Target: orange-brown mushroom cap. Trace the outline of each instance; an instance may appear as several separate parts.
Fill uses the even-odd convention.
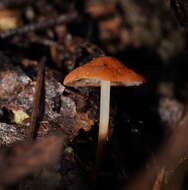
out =
[[[139,85],[145,82],[145,80],[143,76],[135,72],[127,67],[121,62],[114,58],[109,56],[102,56],[97,58],[96,58],[89,62],[77,68],[71,72],[65,77],[64,81],[64,85],[71,86],[100,86],[100,81],[103,80],[111,81],[111,85],[114,86],[132,86]]]

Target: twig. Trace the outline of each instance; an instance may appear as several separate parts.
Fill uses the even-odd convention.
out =
[[[45,63],[46,59],[44,58],[42,58],[41,62],[40,60],[38,75],[37,74],[37,79],[35,88],[34,101],[33,109],[31,117],[31,123],[29,135],[30,135],[30,140],[33,140],[35,138],[36,134],[37,127],[39,114],[40,108],[40,106],[41,94],[44,81],[45,67]]]
[[[48,19],[48,20],[46,19],[37,23],[35,23],[25,26],[15,29],[11,29],[6,31],[0,32],[0,38],[3,39],[16,35],[20,35],[28,32],[32,32],[38,30],[43,30],[59,24],[69,23],[77,17],[77,13],[75,12],[70,12],[72,13],[63,14],[65,15],[60,15],[59,17]]]

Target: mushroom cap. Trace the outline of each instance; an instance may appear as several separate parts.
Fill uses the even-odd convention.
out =
[[[111,81],[111,85],[114,86],[136,86],[141,84],[145,82],[145,80],[143,76],[135,72],[124,65],[123,63],[116,59],[112,57],[108,56],[102,56],[97,58],[96,58],[89,62],[77,68],[71,72],[65,77],[64,81],[64,85],[71,86],[79,86],[77,87],[86,86],[100,86],[100,81],[103,80]]]

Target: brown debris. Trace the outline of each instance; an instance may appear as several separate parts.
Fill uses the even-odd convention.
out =
[[[21,63],[24,67],[35,66],[37,66],[38,62],[33,60],[25,59],[23,59]]]
[[[24,131],[27,129],[23,126],[14,124],[0,123],[0,147],[3,146],[12,144],[16,142],[22,142],[26,140],[27,140],[27,136],[24,133]]]
[[[176,123],[181,119],[184,111],[184,105],[177,100],[172,98],[162,97],[160,98],[159,107],[159,111],[160,117],[162,121],[168,127],[169,127],[172,131],[175,126],[176,128]]]
[[[30,3],[31,3],[35,0],[1,0],[0,5],[0,9],[1,9],[14,6],[22,5]]]
[[[115,8],[115,4],[110,2],[107,3],[103,2],[105,3],[99,2],[92,2],[90,1],[87,6],[88,6],[87,9],[87,10],[91,16],[95,18],[108,14],[113,13]]]
[[[71,138],[74,138],[74,136],[79,134],[79,130],[83,127],[85,129],[89,130],[93,124],[95,120],[96,114],[90,114],[90,119],[87,114],[83,114],[79,111],[82,109],[88,109],[88,113],[94,113],[97,108],[87,107],[87,102],[88,100],[85,95],[80,96],[76,92],[72,91],[72,98],[64,95],[65,88],[58,79],[58,77],[60,74],[49,69],[46,69],[46,76],[48,76],[45,80],[45,90],[43,95],[45,95],[44,114],[43,120],[40,123],[38,136],[45,136],[54,131],[60,128]],[[2,132],[2,145],[11,144],[22,140],[29,131],[29,126],[34,100],[34,95],[36,83],[34,76],[33,80],[25,74],[22,70],[15,67],[11,67],[10,71],[4,70],[0,70],[0,76],[3,78],[0,81],[1,89],[0,93],[1,101],[1,106],[0,108],[4,110],[1,114],[0,121],[5,123],[1,124]],[[6,134],[4,131],[6,126],[9,128],[12,126],[13,130]],[[37,63],[34,61],[29,61],[23,66],[26,67],[30,66],[30,63],[35,65]],[[23,113],[27,114],[30,118],[26,119],[17,116],[23,116]],[[15,116],[17,118],[15,121]],[[24,134],[22,138],[22,133]]]
[[[101,21],[99,24],[99,26],[101,34],[101,39],[105,40],[106,39],[113,38],[119,35],[119,33],[121,30],[122,21],[121,17],[117,15],[117,16],[107,20]]]
[[[160,190],[164,182],[165,170],[165,168],[161,168],[161,169],[157,176],[153,186],[152,189],[153,190]]]
[[[187,27],[188,23],[187,17],[188,15],[188,2],[185,0],[171,0],[170,3],[171,1],[171,5],[179,22],[180,22],[180,24]]]
[[[89,115],[91,114],[87,113],[77,113],[76,118],[76,126],[77,124],[76,131],[73,133],[76,134],[78,133],[80,129],[82,129],[87,132],[90,130],[91,130],[91,128],[94,124],[94,120],[89,118]]]
[[[5,104],[1,106],[2,116],[1,120],[8,123],[13,124],[18,124],[22,125],[24,121],[25,120],[29,118],[29,116],[24,110],[21,106],[18,106],[14,104],[9,103],[11,104]]]
[[[42,167],[56,163],[60,156],[63,146],[64,139],[62,135],[56,135],[52,136],[49,136],[43,139],[31,144],[30,143],[26,144],[19,144],[12,147],[9,150],[5,149],[6,150],[1,150],[0,155],[0,171],[1,175],[2,173],[4,174],[0,176],[0,183],[2,184],[7,183],[9,184],[15,182],[28,175],[32,173],[37,169],[39,169]]]
[[[63,15],[61,15],[57,18],[54,18],[46,20],[36,23],[21,27],[16,29],[12,29],[2,32],[0,32],[0,38],[3,39],[19,34],[19,35],[34,31],[43,29],[51,27],[58,24],[64,23],[68,23],[75,19],[77,15],[75,12],[74,12]]]
[[[3,10],[0,10],[0,31],[4,31],[10,29],[14,29],[18,27],[21,19],[20,18],[18,12],[19,11],[5,9],[1,9]]]
[[[176,171],[178,167],[183,163],[181,162],[187,162],[188,142],[187,143],[188,127],[187,129],[188,121],[188,113],[187,108],[184,113],[183,118],[178,122],[171,135],[166,141],[166,142],[159,152],[156,155],[153,159],[151,159],[149,163],[147,168],[138,175],[137,177],[131,184],[128,188],[130,190],[138,189],[143,190],[152,188],[152,184],[161,171],[160,168],[165,168],[165,173],[169,175],[166,175],[165,180],[166,181],[165,186],[167,186],[170,179],[175,177],[176,175]]]
[[[1,88],[0,97],[2,99],[9,99],[10,97],[10,96],[14,95],[15,92],[19,92],[27,86],[31,81],[31,79],[24,73],[19,68],[15,67],[15,69],[13,66],[13,68],[6,71],[6,70],[2,72],[1,70],[0,75],[0,90]]]

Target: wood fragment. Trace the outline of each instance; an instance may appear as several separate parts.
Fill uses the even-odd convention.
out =
[[[43,57],[41,61],[40,61],[38,73],[37,78],[35,89],[34,100],[33,109],[31,117],[31,122],[29,136],[30,136],[30,140],[32,140],[36,137],[38,121],[39,117],[40,106],[40,102],[42,93],[42,88],[44,84],[45,67],[45,63],[46,59],[44,58]]]

